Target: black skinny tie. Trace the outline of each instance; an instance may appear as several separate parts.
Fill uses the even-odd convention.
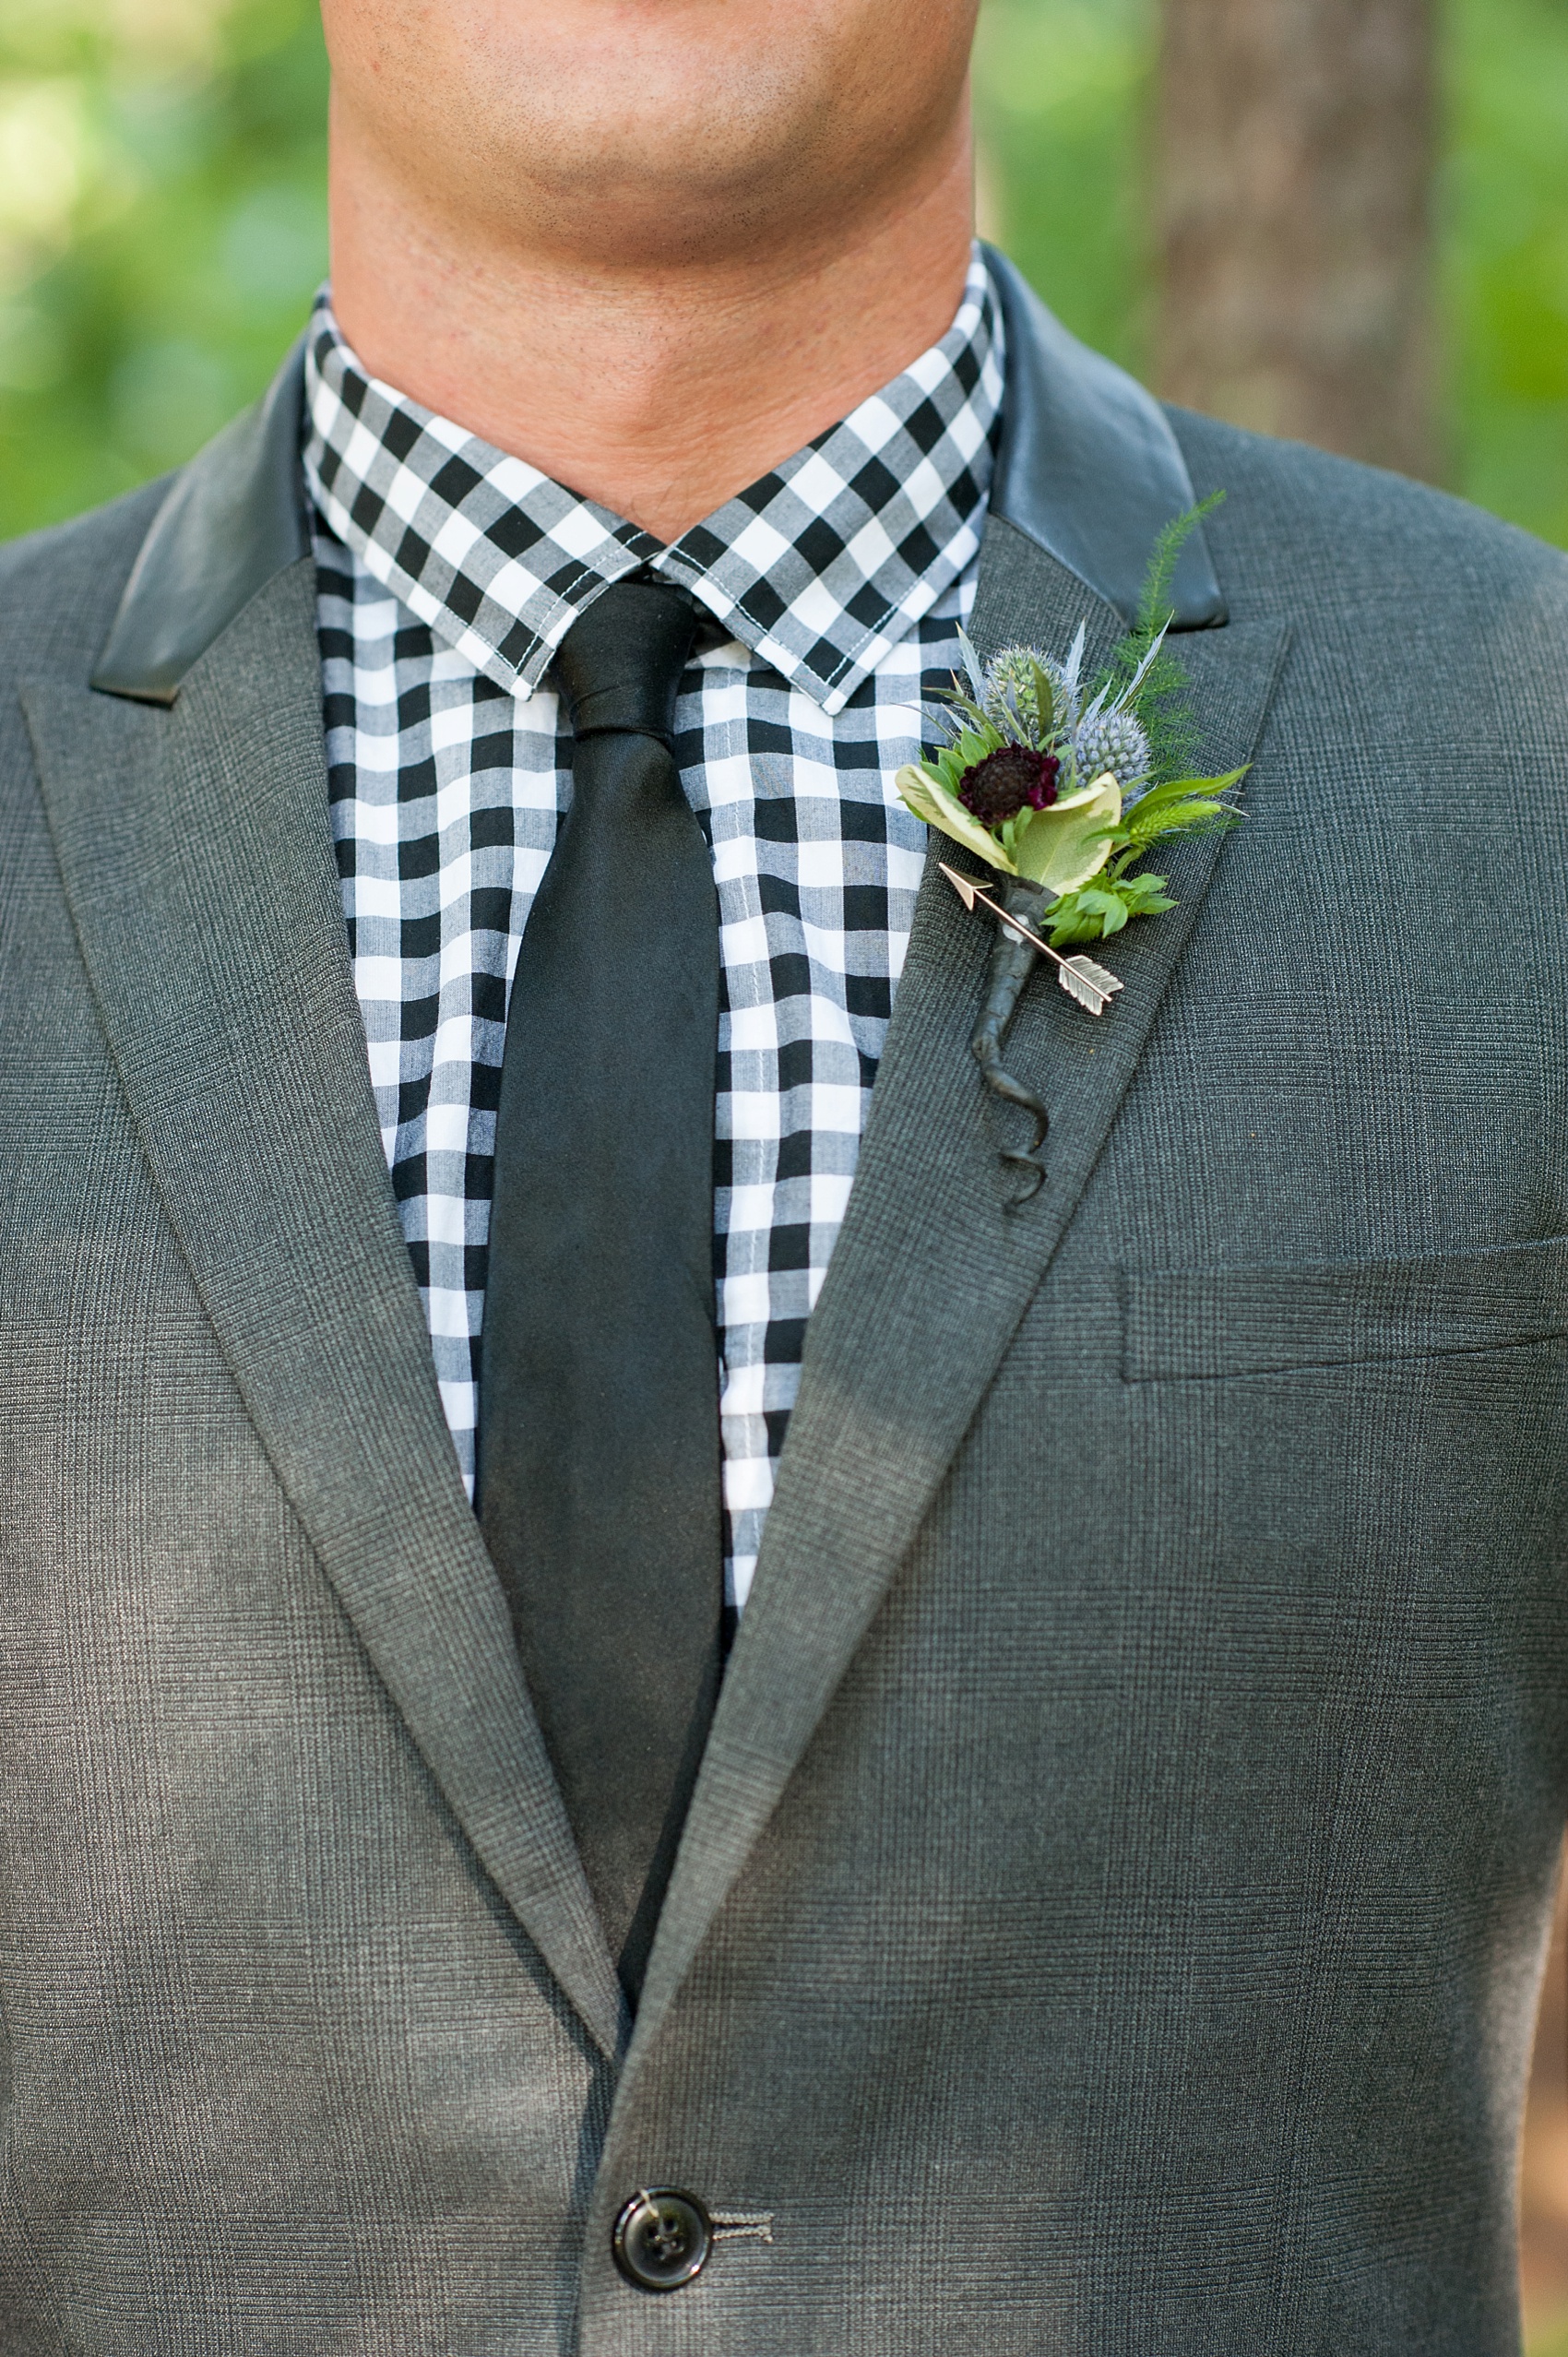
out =
[[[576,623],[560,647],[553,672],[576,728],[572,804],[529,919],[511,994],[497,1118],[495,1177],[481,1350],[479,1470],[481,1527],[512,1606],[522,1662],[596,1900],[630,1996],[636,1997],[713,1708],[719,1669],[722,1553],[713,1258],[713,1121],[719,961],[717,899],[707,846],[683,794],[670,745],[678,681],[692,645],[696,614],[678,590],[647,580],[612,584]]]

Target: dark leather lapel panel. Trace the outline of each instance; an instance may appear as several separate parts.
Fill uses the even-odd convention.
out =
[[[142,545],[90,684],[100,691],[168,706],[174,702],[186,673],[263,587],[309,551],[299,454],[304,344],[299,340],[263,399],[232,422],[176,478]]]
[[[398,1224],[376,1122],[329,838],[312,567],[304,561],[278,573],[186,675],[172,710],[47,684],[25,697],[61,867],[102,1018],[158,1182],[244,1400],[301,1520],[439,1786],[486,1867],[601,2047],[613,2054],[621,2029],[618,1988],[521,1676],[504,1600],[464,1494],[441,1409],[421,1305]]]
[[[932,1501],[1073,1212],[1125,1089],[1200,906],[1218,848],[1213,839],[1188,844],[1167,863],[1181,908],[1117,937],[1112,961],[1126,988],[1101,1023],[1084,1015],[1037,969],[1010,1035],[1009,1064],[1041,1091],[1051,1109],[1047,1185],[1023,1208],[1006,1208],[995,1143],[968,1042],[982,997],[992,927],[965,911],[934,866],[948,846],[932,847],[848,1213],[807,1337],[802,1378],[752,1592],[731,1661],[647,1978],[629,2062],[635,2067],[801,1756]],[[1120,635],[1120,619],[1025,534],[993,518],[984,550],[972,632],[983,655],[1016,638],[1064,648],[1081,618],[1089,621],[1091,657],[1104,657]],[[1182,638],[1178,651],[1194,676],[1205,764],[1218,772],[1247,761],[1262,722],[1288,633],[1269,621]]]
[[[1033,539],[1130,623],[1134,619],[1151,551],[1161,528],[1196,504],[1186,462],[1163,408],[1136,379],[1068,334],[1004,255],[986,249],[1003,305],[1006,333],[1006,396],[990,510]],[[1178,561],[1171,595],[1179,632],[1223,624],[1226,608],[1201,526],[1190,534]]]

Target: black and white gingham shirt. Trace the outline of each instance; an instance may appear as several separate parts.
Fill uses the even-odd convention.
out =
[[[675,752],[684,790],[713,848],[723,964],[716,1117],[716,1262],[730,1602],[744,1603],[798,1380],[803,1336],[843,1217],[921,873],[925,830],[896,797],[893,774],[920,752],[922,706],[959,665],[956,626],[968,617],[1000,417],[1004,361],[999,300],[978,251],[951,330],[888,387],[669,546],[364,375],[321,297],[308,346],[305,470],[313,502],[331,808],[349,938],[385,1149],[427,1315],[445,1413],[470,1490],[496,1101],[509,986],[523,929],[570,794],[572,742],[545,679],[553,648],[603,586],[645,566],[686,587],[710,616],[682,684]]]

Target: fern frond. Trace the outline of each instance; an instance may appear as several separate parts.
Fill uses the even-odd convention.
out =
[[[1123,696],[1149,739],[1153,776],[1158,780],[1172,777],[1190,763],[1199,735],[1191,712],[1190,685],[1185,673],[1162,642],[1175,612],[1170,600],[1175,570],[1182,550],[1194,530],[1223,500],[1225,494],[1220,490],[1170,521],[1158,534],[1140,594],[1136,623],[1115,649],[1111,661],[1097,685],[1108,701]]]
[[[1192,508],[1170,519],[1161,530],[1156,541],[1140,596],[1136,632],[1150,639],[1173,615],[1171,598],[1175,572],[1182,549],[1194,530],[1224,501],[1224,490],[1218,490]]]

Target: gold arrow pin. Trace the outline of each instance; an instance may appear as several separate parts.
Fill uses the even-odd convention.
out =
[[[950,882],[967,911],[972,912],[978,904],[993,913],[1002,924],[1056,965],[1060,985],[1086,1010],[1098,1017],[1104,1012],[1112,995],[1124,989],[1121,980],[1094,961],[1081,955],[1067,958],[1002,906],[971,877],[941,862],[940,870]]]

